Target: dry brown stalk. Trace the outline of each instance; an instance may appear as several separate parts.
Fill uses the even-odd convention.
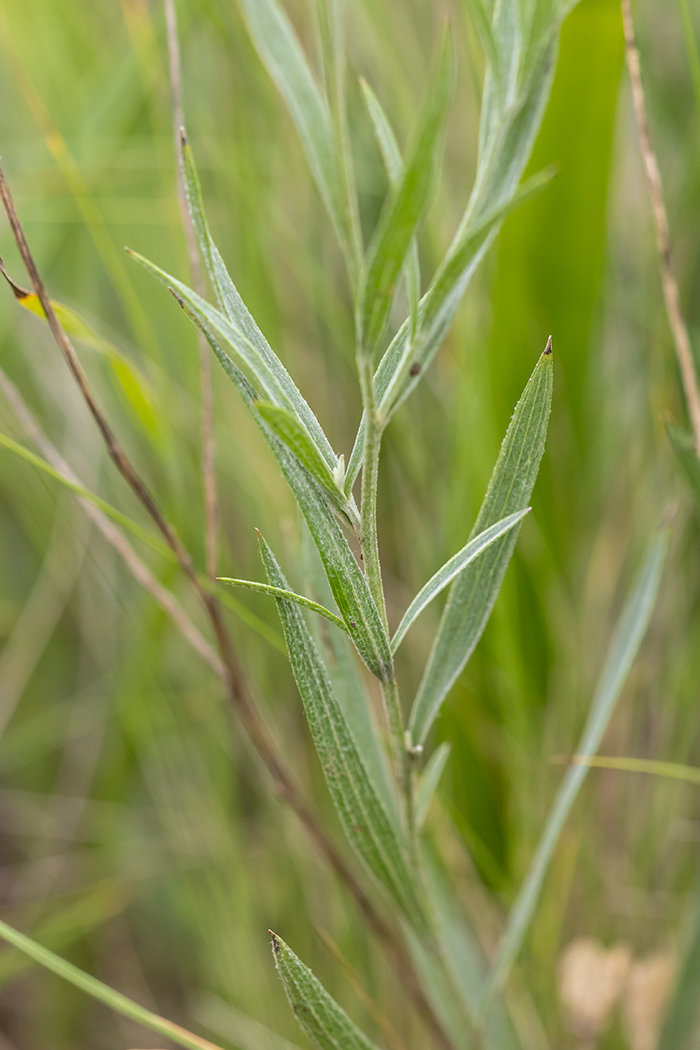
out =
[[[223,665],[223,681],[226,693],[260,758],[271,776],[276,794],[290,806],[329,865],[350,892],[368,924],[394,961],[407,995],[433,1035],[436,1044],[444,1050],[452,1050],[451,1042],[421,985],[406,947],[395,930],[376,909],[353,870],[331,840],[303,799],[298,788],[257,708],[241,670],[217,600],[202,584],[189,553],[174,529],[164,517],[147,487],[126,455],[96,400],[70,340],[58,320],[30,250],[3,171],[0,166],[0,195],[18,248],[53,335],[105,443],[109,456],[154,523],[195,590],[209,618]]]
[[[687,327],[682,315],[678,285],[672,269],[668,220],[664,202],[660,173],[656,155],[651,144],[641,74],[639,53],[636,45],[630,0],[621,0],[627,62],[631,81],[632,93],[641,149],[654,222],[657,248],[665,304],[680,370],[685,397],[691,424],[696,455],[700,458],[700,397],[692,349]]]
[[[202,466],[205,512],[205,541],[207,574],[213,581],[217,574],[217,494],[215,464],[214,415],[210,349],[202,333],[197,333],[200,362],[200,377],[202,408],[201,430],[202,434]],[[193,289],[204,298],[205,293],[194,228],[187,204],[184,180],[180,158],[181,150],[181,138],[184,122],[181,81],[181,63],[175,4],[174,0],[164,0],[168,46],[169,72],[173,114],[175,158],[178,172],[177,193],[187,248],[189,266]]]

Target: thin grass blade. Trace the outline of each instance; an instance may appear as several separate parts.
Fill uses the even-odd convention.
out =
[[[346,257],[351,258],[352,235],[348,229],[347,214],[345,210],[343,176],[329,106],[318,85],[287,15],[277,0],[241,0],[251,36],[262,61],[286,102],[296,126],[311,170]]]
[[[666,428],[667,435],[674,452],[682,474],[695,500],[697,507],[700,508],[700,461],[695,453],[692,437],[677,425],[668,424]]]
[[[668,543],[668,536],[665,529],[653,543],[618,621],[609,656],[601,676],[581,739],[576,750],[578,755],[585,757],[595,755],[647,629],[655,602]],[[520,949],[535,910],[547,869],[565,823],[588,772],[588,767],[582,764],[569,768],[558,791],[526,877],[510,913],[504,934],[491,970],[484,996],[483,1009],[487,1009],[493,997],[502,986]]]
[[[310,632],[297,605],[289,600],[277,598],[277,605],[294,674],[304,706],[310,730],[329,790],[347,837],[369,869],[388,891],[410,923],[420,930],[425,930],[426,924],[417,881],[409,863],[405,847],[377,792],[334,691]],[[289,591],[287,582],[268,544],[259,536],[261,552],[270,585]]]
[[[409,628],[424,609],[436,597],[473,561],[494,542],[513,528],[530,511],[529,507],[512,514],[488,528],[471,540],[456,554],[444,564],[424,586],[410,604],[399,625],[392,640],[392,651],[395,653]]]
[[[288,999],[299,1025],[314,1045],[323,1050],[377,1050],[377,1046],[371,1042],[328,993],[313,974],[278,936],[270,930],[274,960]]]
[[[700,1027],[700,884],[696,882],[690,922],[686,926],[686,941],[675,983],[663,1020],[659,1037],[657,1050],[697,1050]]]
[[[446,32],[442,44],[437,74],[421,119],[400,183],[385,205],[367,254],[366,270],[361,299],[360,326],[360,345],[362,353],[372,356],[385,327],[398,276],[428,199],[453,86],[453,64],[452,41]]]
[[[446,695],[472,653],[485,627],[496,599],[517,538],[518,524],[493,544],[479,559],[466,567],[453,583],[423,677],[410,715],[409,728],[414,743],[423,743]],[[550,341],[536,366],[513,415],[472,533],[474,537],[509,515],[525,510],[529,502],[543,452],[551,406],[553,373]]]
[[[0,920],[0,937],[44,967],[110,1008],[156,1032],[188,1050],[222,1050],[218,1046],[190,1032],[145,1008],[86,973]]]
[[[347,631],[344,622],[332,612],[323,606],[303,596],[291,591],[253,581],[222,577],[217,577],[218,582],[224,583],[234,586],[257,591],[294,602],[298,605],[317,613],[344,631]]]
[[[364,79],[360,77],[360,83],[366,107],[371,119],[376,139],[378,143],[391,189],[398,192],[404,173],[404,164],[396,138],[387,116],[377,97]],[[421,282],[420,266],[417,239],[413,236],[402,269],[409,315],[411,334],[414,335],[417,327]]]

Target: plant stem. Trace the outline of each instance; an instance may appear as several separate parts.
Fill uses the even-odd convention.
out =
[[[692,349],[687,327],[682,315],[678,285],[672,269],[668,221],[664,201],[660,173],[656,156],[651,144],[641,74],[639,53],[636,45],[630,0],[621,0],[627,62],[631,81],[633,101],[639,134],[639,138],[655,227],[656,240],[664,299],[677,357],[691,425],[696,455],[700,458],[700,395]]]
[[[368,585],[388,635],[388,623],[380,561],[377,530],[377,499],[379,459],[383,429],[375,401],[372,363],[368,356],[362,355],[359,359],[360,380],[366,424],[365,429],[361,495],[361,549]],[[397,780],[404,800],[406,823],[414,861],[417,867],[417,849],[415,845],[415,825],[411,766],[406,746],[404,721],[397,681],[394,675],[391,680],[381,684],[383,700],[388,724]]]
[[[223,684],[228,698],[273,782],[275,793],[289,805],[328,864],[349,890],[365,919],[391,956],[411,999],[442,1050],[452,1050],[452,1044],[422,987],[405,944],[375,907],[352,869],[307,805],[259,711],[241,669],[218,602],[208,591],[200,579],[189,552],[165,517],[142,479],[125,453],[95,397],[72,344],[57,317],[27,242],[8,184],[0,166],[0,197],[19,251],[54,338],[101,435],[110,458],[154,523],[175,556],[184,574],[192,585],[209,619],[223,665]]]

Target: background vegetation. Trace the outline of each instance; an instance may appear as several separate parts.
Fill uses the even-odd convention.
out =
[[[502,916],[483,902],[483,883],[507,906],[522,879],[562,769],[552,759],[573,751],[630,575],[669,504],[677,504],[671,549],[651,627],[602,751],[699,764],[700,568],[698,523],[666,439],[663,422],[684,413],[659,283],[649,210],[625,71],[617,0],[583,0],[565,22],[553,92],[529,170],[556,163],[560,175],[510,219],[478,273],[438,359],[386,433],[379,523],[392,625],[422,582],[463,543],[478,509],[509,415],[551,331],[555,353],[555,396],[546,453],[528,518],[487,631],[435,730],[454,745],[430,826],[449,854],[460,895],[493,945]],[[311,852],[295,818],[279,806],[212,676],[91,526],[72,495],[4,450],[0,458],[0,894],[6,919],[141,1002],[243,1049],[282,1047],[254,1022],[301,1042],[273,969],[266,930],[279,930],[369,1033],[387,1037],[356,986],[368,988],[404,1039],[413,1038],[401,990],[346,894]],[[161,7],[143,0],[106,4],[5,0],[0,15],[0,144],[27,234],[52,295],[79,308],[101,338],[80,355],[119,434],[189,545],[204,562],[196,335],[170,297],[120,251],[125,243],[185,277],[186,255],[177,205],[164,25]],[[214,232],[242,296],[311,403],[335,448],[349,453],[360,413],[352,347],[352,318],[343,270],[287,110],[260,64],[235,3],[185,0],[179,4],[187,120]],[[557,851],[515,984],[527,982],[531,1047],[572,1045],[555,988],[563,947],[577,934],[627,944],[638,958],[681,944],[695,903],[700,818],[696,786],[603,770],[592,773]],[[680,11],[644,0],[635,11],[655,144],[660,156],[682,297],[692,336],[700,326],[700,119]],[[297,512],[277,468],[232,387],[214,370],[221,523],[219,573],[261,580],[254,526],[260,526],[289,566],[301,559]],[[115,473],[44,326],[18,309],[8,288],[0,307],[0,362],[50,437],[87,485],[140,521],[142,512]],[[116,1017],[7,949],[0,952],[0,1030],[9,1048],[163,1046],[163,1040]],[[368,77],[404,140],[428,75],[438,16],[436,4],[359,1],[349,6],[350,71]],[[334,820],[269,599],[247,594],[231,623],[248,674],[290,761],[330,822]],[[458,78],[440,187],[419,247],[430,271],[438,263],[461,214],[473,179],[483,58],[466,9],[455,6]],[[353,76],[350,109],[364,227],[374,224],[387,184]],[[417,684],[440,610],[428,610],[399,659],[404,680]],[[173,568],[144,549],[143,555],[199,622],[199,613]],[[0,430],[24,442],[16,417],[0,396]],[[302,1],[289,7],[301,36],[311,40],[308,7]],[[0,253],[19,279],[19,261],[3,224]],[[599,1045],[627,1046],[617,1018]]]

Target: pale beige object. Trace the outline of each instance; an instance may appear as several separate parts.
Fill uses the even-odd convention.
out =
[[[631,962],[630,949],[625,945],[616,945],[607,950],[598,942],[589,938],[577,938],[568,945],[561,956],[559,972],[559,993],[566,1012],[567,1020],[573,1032],[580,1040],[588,1042],[593,1041],[603,1028],[622,992]]]
[[[622,1004],[623,1018],[631,1050],[655,1050],[664,1009],[670,992],[675,969],[675,959],[672,953],[665,952],[655,954],[634,962],[630,968]]]

